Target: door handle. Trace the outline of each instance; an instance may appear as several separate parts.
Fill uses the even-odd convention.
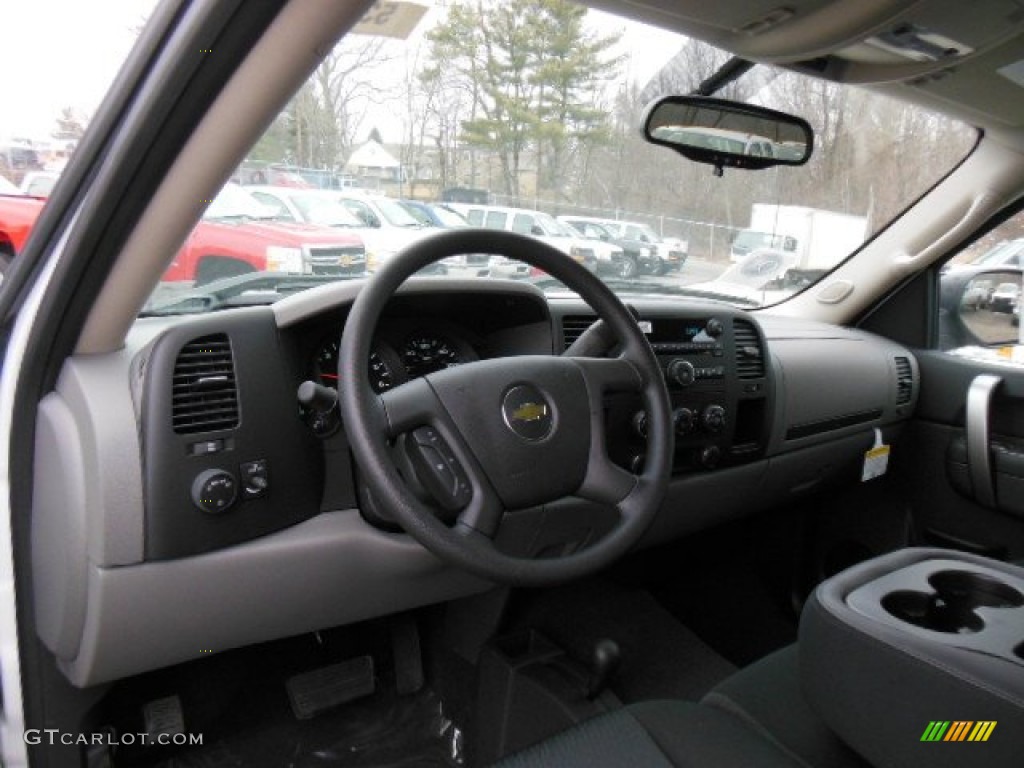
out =
[[[992,397],[1002,382],[1000,377],[990,374],[982,374],[975,377],[968,388],[966,408],[966,434],[968,471],[975,500],[980,504],[988,508],[994,508],[996,504],[994,482],[991,465],[990,446],[989,412]]]

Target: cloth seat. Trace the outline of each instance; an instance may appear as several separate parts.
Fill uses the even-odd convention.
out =
[[[500,761],[498,768],[744,768],[800,768],[801,764],[770,740],[763,737],[734,715],[717,707],[678,701],[653,701],[632,705],[584,722],[560,734]]]
[[[801,689],[797,646],[793,644],[773,653],[728,677],[702,699],[702,703],[728,712],[744,722],[763,737],[775,744],[801,765],[811,768],[869,768],[869,764],[841,740],[809,705]]]

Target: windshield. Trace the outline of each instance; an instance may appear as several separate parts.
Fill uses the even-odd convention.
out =
[[[504,0],[458,1],[418,5],[419,21],[401,38],[354,34],[341,39],[249,153],[234,179],[281,186],[266,170],[279,168],[332,189],[325,192],[358,216],[367,269],[372,271],[416,239],[435,234],[398,201],[456,205],[470,224],[543,236],[571,234],[556,218],[595,224],[581,229],[586,236],[614,240],[619,249],[593,249],[589,267],[620,295],[702,296],[750,308],[783,301],[827,275],[961,161],[976,141],[977,132],[969,126],[876,93],[758,64],[713,96],[763,106],[805,118],[814,128],[814,152],[807,164],[754,171],[726,168],[720,177],[711,166],[691,162],[670,149],[645,142],[639,129],[645,105],[662,95],[690,93],[730,60],[727,53],[667,31],[570,4],[531,0]],[[207,251],[239,254],[239,272],[358,277],[354,271],[280,253],[310,253],[314,234],[306,242],[249,242],[251,253],[211,243]],[[474,259],[449,259],[438,269],[452,278],[525,280],[552,292],[565,290],[542,274],[469,253]],[[162,297],[196,289],[203,254],[190,253],[188,240],[165,276]],[[206,215],[258,215],[242,188],[229,188],[230,206],[219,196]],[[309,219],[326,228],[343,220],[339,210],[295,200]],[[724,130],[708,129],[696,138],[712,145],[751,143]],[[455,215],[436,207],[440,220],[462,225]],[[565,240],[566,256],[580,259],[580,248]],[[505,66],[515,52],[518,67]],[[315,241],[334,242],[326,232]]]

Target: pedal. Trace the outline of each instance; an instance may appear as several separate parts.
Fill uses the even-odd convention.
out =
[[[406,614],[391,618],[390,627],[395,672],[396,690],[399,695],[409,695],[420,691],[424,684],[424,674],[418,626],[412,616]]]
[[[182,704],[180,698],[176,695],[149,701],[143,708],[144,725],[151,742],[155,742],[158,737],[163,735],[173,736],[185,733],[185,724]]]
[[[295,718],[302,720],[309,719],[330,708],[373,694],[375,690],[374,663],[371,656],[365,655],[296,675],[286,680],[286,689]]]

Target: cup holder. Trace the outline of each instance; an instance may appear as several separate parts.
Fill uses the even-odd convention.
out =
[[[928,582],[935,591],[931,593],[911,590],[901,590],[888,593],[881,600],[882,607],[891,615],[910,624],[938,632],[964,634],[979,632],[984,628],[984,621],[974,610],[978,608],[1010,608],[1024,606],[1024,594],[1004,583],[984,574],[957,570],[948,570],[931,574]]]
[[[939,595],[949,602],[968,604],[973,608],[982,607],[1008,608],[1024,606],[1024,595],[1012,587],[987,575],[973,572],[954,570],[935,572],[929,578],[929,582]]]
[[[984,622],[972,609],[944,602],[939,595],[915,591],[904,591],[888,593],[882,600],[882,606],[888,613],[901,620],[917,626],[939,632],[964,634],[979,632],[984,626]]]

